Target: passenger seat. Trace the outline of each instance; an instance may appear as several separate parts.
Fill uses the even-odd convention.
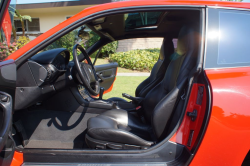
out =
[[[153,67],[149,77],[145,80],[139,84],[140,85],[136,88],[135,95],[136,97],[140,97],[144,98],[150,90],[156,86],[162,80],[164,76],[168,66],[171,60],[170,57],[174,52],[174,48],[172,40],[172,38],[164,38],[161,48],[158,60]],[[121,98],[117,97],[113,97],[108,99],[108,100],[113,101],[122,101],[127,102],[127,101]]]

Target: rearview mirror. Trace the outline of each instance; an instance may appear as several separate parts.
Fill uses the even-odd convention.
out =
[[[89,40],[90,38],[90,36],[88,32],[87,32],[83,30],[87,27],[83,26],[82,26],[80,30],[78,32],[78,37],[82,39],[83,40]]]

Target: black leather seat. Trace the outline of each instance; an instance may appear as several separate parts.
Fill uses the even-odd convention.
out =
[[[167,136],[166,131],[171,124],[173,118],[178,120],[179,116],[175,115],[175,108],[178,107],[179,99],[182,94],[182,90],[186,84],[191,71],[196,65],[199,42],[199,33],[189,26],[184,26],[179,33],[177,51],[172,54],[170,63],[162,81],[150,91],[149,91],[142,102],[142,113],[145,120],[143,122],[140,117],[122,109],[113,109],[88,120],[88,129],[86,137],[86,142],[90,148],[99,148],[103,149],[107,148],[116,149],[141,149],[150,147],[156,142],[161,140]]]
[[[138,87],[136,88],[135,95],[137,97],[142,97],[144,98],[148,92],[160,82],[163,78],[165,74],[167,68],[170,62],[170,57],[173,53],[174,52],[174,48],[173,43],[171,38],[164,38],[161,48],[158,60],[153,67],[151,71],[150,75],[147,79],[140,83]],[[117,97],[113,97],[108,99],[108,100],[115,101],[122,101],[127,102],[127,101],[121,98]]]

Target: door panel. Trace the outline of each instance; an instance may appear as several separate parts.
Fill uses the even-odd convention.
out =
[[[14,152],[15,144],[12,138],[11,133],[13,108],[12,105],[13,103],[12,98],[14,97],[16,77],[16,66],[13,60],[8,60],[10,61],[6,61],[0,62],[0,165],[10,165],[13,157]],[[6,25],[11,26],[10,21],[10,19],[8,11],[10,0],[8,0],[2,1],[4,0],[0,1],[0,28],[4,30],[3,27],[4,18],[5,20],[5,27],[6,29]],[[6,24],[6,21],[7,15],[8,17],[7,22]],[[4,40],[2,37],[0,41]],[[8,39],[8,35],[4,34],[6,35]]]
[[[98,78],[100,82],[100,86],[104,88],[105,89],[104,93],[107,93],[111,91],[113,87],[113,84],[116,78],[118,64],[116,62],[114,63],[104,64],[95,66],[95,68]]]
[[[13,104],[14,94],[15,96],[16,78],[16,66],[13,60],[10,60],[6,61],[0,62],[0,165],[10,165],[11,162],[14,154],[15,143],[14,142],[11,135],[12,125]]]
[[[12,116],[12,96],[4,92],[0,91],[0,165],[10,165],[10,164],[12,160],[15,146],[15,144],[11,137]]]

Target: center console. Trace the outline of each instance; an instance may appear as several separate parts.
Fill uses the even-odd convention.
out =
[[[88,92],[82,85],[78,85],[78,90],[83,99],[90,102],[92,100],[93,100],[91,96],[90,96]]]
[[[102,108],[105,109],[120,109],[131,110],[135,110],[136,105],[131,102],[116,101],[104,100],[102,98],[104,90],[105,89],[101,87],[100,90],[99,98],[95,98],[91,96],[88,92],[82,85],[78,85],[78,89],[79,93],[84,101],[88,103],[88,107]]]

